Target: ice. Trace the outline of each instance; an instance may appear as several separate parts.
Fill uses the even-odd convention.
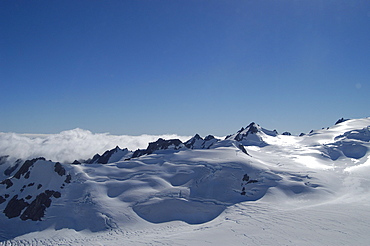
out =
[[[22,221],[17,217],[9,219],[0,212],[0,245],[246,245],[367,245],[370,239],[368,232],[370,228],[370,161],[368,132],[370,124],[370,118],[347,120],[328,129],[322,129],[302,137],[277,135],[274,131],[263,130],[250,138],[238,141],[234,138],[219,141],[209,149],[199,149],[163,150],[129,160],[115,159],[112,163],[100,164],[63,165],[72,176],[71,183],[60,188],[65,178],[58,175],[54,170],[55,162],[39,160],[32,168],[28,180],[9,177],[14,184],[10,188],[0,185],[0,196],[19,194],[20,199],[37,193],[37,186],[28,186],[21,192],[23,185],[33,182],[42,184],[42,189],[59,189],[61,197],[53,200],[41,221]],[[239,146],[244,144],[248,154],[243,153]],[[0,205],[0,211],[4,210],[5,202]]]

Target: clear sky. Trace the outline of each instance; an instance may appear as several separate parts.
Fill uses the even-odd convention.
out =
[[[201,0],[116,0],[58,0],[0,0],[0,131],[24,133],[54,133],[78,127],[95,132],[109,132],[113,134],[156,134],[175,133],[185,135],[202,134],[225,135],[236,131],[253,121],[268,129],[298,133],[333,125],[338,118],[360,118],[370,116],[370,0]]]

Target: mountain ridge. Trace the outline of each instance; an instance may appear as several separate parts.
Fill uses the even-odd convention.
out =
[[[367,168],[370,164],[370,118],[343,121],[331,127],[314,131],[302,137],[283,134],[267,130],[254,123],[223,139],[217,139],[212,136],[202,137],[197,134],[186,142],[176,139],[160,139],[149,144],[147,148],[133,152],[116,146],[100,155],[85,162],[69,164],[38,158],[21,162],[17,160],[17,166],[10,165],[7,157],[1,157],[0,171],[3,178],[0,184],[0,227],[0,236],[7,240],[36,231],[43,231],[48,228],[98,232],[143,226],[181,221],[188,224],[195,225],[210,223],[232,208],[241,204],[263,201],[270,203],[305,200],[309,205],[337,199],[347,194],[349,180],[363,179],[362,175],[368,173]],[[357,192],[366,192],[354,187]]]

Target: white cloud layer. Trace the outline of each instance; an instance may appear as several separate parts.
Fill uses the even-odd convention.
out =
[[[131,150],[142,149],[147,147],[149,142],[155,141],[159,138],[170,139],[177,138],[183,141],[185,141],[191,138],[191,136],[179,136],[174,134],[162,135],[142,135],[138,136],[120,135],[111,135],[107,133],[93,133],[87,130],[77,128],[72,130],[64,131],[58,134],[27,134],[5,133],[0,133],[0,156],[5,155],[15,158],[29,159],[41,156],[54,161],[65,162],[72,162],[77,159],[86,159],[90,158],[97,153],[101,154],[108,150],[118,146],[121,148],[127,148]]]

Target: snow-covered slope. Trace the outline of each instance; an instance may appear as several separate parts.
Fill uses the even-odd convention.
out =
[[[18,162],[4,157],[2,168],[3,181],[0,186],[0,236],[4,244],[30,244],[109,245],[144,244],[195,245],[243,245],[276,245],[366,245],[370,238],[366,232],[370,230],[370,153],[370,118],[343,121],[329,128],[318,130],[304,136],[279,135],[276,131],[269,131],[253,123],[222,140],[211,138],[202,138],[198,135],[183,143],[179,140],[159,140],[150,144],[147,149],[139,150],[133,153],[126,149],[114,148],[93,161],[79,165],[62,164],[40,159]]]

